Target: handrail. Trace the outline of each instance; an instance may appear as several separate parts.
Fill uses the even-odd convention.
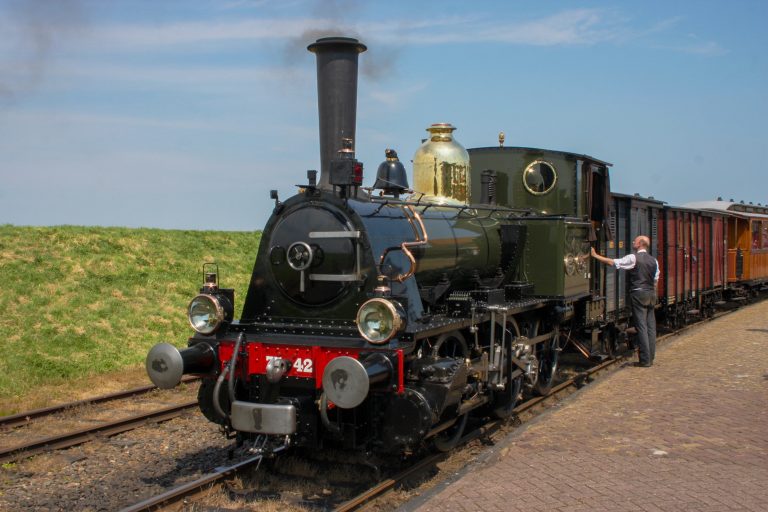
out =
[[[428,242],[428,234],[420,214],[410,205],[402,205],[402,209],[414,232],[415,240],[401,243],[399,247],[390,247],[384,250],[379,261],[379,268],[380,270],[388,253],[394,250],[401,250],[411,264],[408,271],[395,277],[394,280],[401,283],[410,277],[415,273],[416,261],[410,249],[411,248],[426,245]]]

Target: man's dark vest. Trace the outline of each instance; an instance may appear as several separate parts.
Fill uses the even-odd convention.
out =
[[[636,258],[636,263],[634,268],[629,271],[630,286],[630,290],[654,290],[654,281],[657,265],[656,259],[646,252],[639,252],[635,254]]]

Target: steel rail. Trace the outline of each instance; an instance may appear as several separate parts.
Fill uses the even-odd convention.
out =
[[[404,470],[392,477],[384,480],[354,498],[345,502],[334,509],[334,512],[349,512],[357,509],[365,504],[369,501],[390,491],[398,484],[410,476],[419,472],[435,464],[445,458],[446,454],[441,453],[430,455],[413,466]]]
[[[171,504],[191,495],[197,494],[221,480],[259,463],[262,459],[262,455],[255,456],[230,466],[217,468],[211,473],[207,474],[196,480],[177,487],[133,505],[124,508],[119,512],[135,512],[156,510],[160,508]]]
[[[131,389],[59,405],[36,409],[12,415],[9,415],[0,417],[0,428],[12,428],[26,425],[34,420],[79,407],[114,401],[126,398],[143,395],[159,389],[153,385],[149,385]],[[200,380],[200,377],[194,377],[186,376],[182,379],[182,383],[188,383]]]
[[[197,406],[198,402],[194,400],[146,413],[141,414],[99,425],[41,439],[7,448],[0,448],[0,464],[4,463],[13,462],[45,452],[67,448],[88,442],[98,435],[108,437],[140,427],[149,422],[163,422],[179,416],[188,410]]]

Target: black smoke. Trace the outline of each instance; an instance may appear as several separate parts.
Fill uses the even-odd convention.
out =
[[[321,37],[351,37],[357,39],[369,48],[360,60],[360,72],[362,76],[372,80],[379,80],[388,77],[395,71],[397,59],[397,52],[392,49],[392,45],[374,44],[367,38],[366,34],[357,29],[352,19],[359,17],[361,3],[350,0],[321,0],[314,5],[311,14],[314,19],[324,20],[318,23],[319,26],[306,30],[296,37],[289,39],[283,51],[286,62],[292,66],[304,61],[307,52],[306,47]]]
[[[0,44],[0,94],[0,99],[11,100],[36,88],[44,78],[47,70],[60,45],[65,41],[81,33],[85,26],[84,12],[78,0],[56,0],[52,1],[36,0],[9,0],[0,9],[0,16],[3,20],[0,24],[0,30],[4,39]]]

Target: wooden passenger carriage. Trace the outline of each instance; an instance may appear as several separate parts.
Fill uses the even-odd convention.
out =
[[[755,293],[768,283],[768,206],[756,205],[718,200],[704,202],[690,203],[685,206],[723,217],[725,225],[727,253],[727,257],[725,274],[728,285],[735,293],[747,296]]]

